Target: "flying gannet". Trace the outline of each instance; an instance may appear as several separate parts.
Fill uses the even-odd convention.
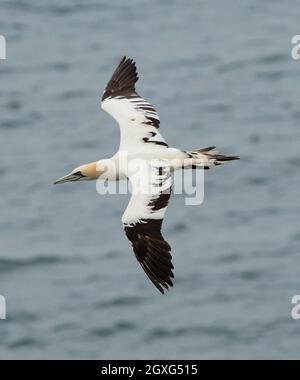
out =
[[[124,57],[113,74],[104,91],[101,101],[101,107],[116,120],[120,128],[120,144],[118,152],[111,158],[97,161],[77,167],[69,174],[55,181],[55,184],[78,181],[99,179],[108,180],[115,180],[128,179],[132,187],[132,196],[122,218],[123,227],[138,261],[149,278],[159,291],[163,294],[165,289],[172,287],[173,268],[170,244],[166,242],[161,233],[162,223],[171,192],[170,172],[182,168],[194,168],[207,169],[240,158],[236,156],[225,156],[216,152],[214,146],[198,150],[186,151],[170,147],[159,132],[160,120],[154,107],[136,92],[135,85],[138,80],[138,76],[135,62],[131,59]],[[139,159],[146,163],[146,170],[140,171],[139,177],[145,177],[148,191],[135,191],[138,187],[140,178],[134,173],[128,169],[128,161],[131,162],[135,159]],[[127,158],[126,166],[124,157],[125,153]]]

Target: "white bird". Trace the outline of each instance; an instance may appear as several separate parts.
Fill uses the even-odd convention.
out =
[[[132,196],[122,218],[123,227],[138,261],[149,278],[159,291],[163,294],[165,289],[172,287],[173,269],[170,245],[166,242],[161,233],[161,227],[171,191],[170,172],[182,168],[194,168],[207,169],[240,158],[236,156],[227,156],[219,154],[211,147],[198,150],[186,151],[169,147],[159,131],[160,122],[159,117],[154,107],[136,92],[135,84],[138,80],[138,76],[135,62],[131,59],[124,57],[116,69],[106,87],[101,100],[101,107],[116,120],[120,128],[120,143],[119,150],[113,157],[80,166],[67,175],[54,182],[55,184],[69,182],[100,179],[109,180],[129,179],[132,187]],[[138,159],[145,163],[144,170],[138,172],[130,170],[128,164]],[[145,184],[149,191],[141,191],[139,186],[142,179]]]

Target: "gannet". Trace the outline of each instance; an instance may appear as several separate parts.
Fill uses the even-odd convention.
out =
[[[54,184],[69,182],[100,179],[107,180],[117,180],[126,179],[130,181],[132,188],[131,198],[122,218],[123,227],[137,259],[146,274],[158,290],[163,294],[173,285],[172,278],[174,278],[171,251],[171,247],[162,235],[161,230],[163,220],[170,196],[171,190],[170,172],[178,169],[187,168],[208,169],[240,158],[236,156],[226,156],[218,153],[213,146],[207,148],[190,151],[185,151],[170,147],[159,131],[160,119],[153,105],[140,96],[136,91],[135,84],[139,80],[135,62],[125,56],[116,68],[103,93],[101,101],[101,107],[116,120],[120,128],[120,144],[118,152],[110,158],[97,161],[77,167],[70,173],[54,182]],[[139,172],[139,177],[145,177],[148,191],[135,191],[138,187],[140,178],[134,173],[128,169],[128,159],[131,163],[135,159],[139,159],[146,163],[145,170]],[[125,154],[127,158],[127,164],[124,166]]]

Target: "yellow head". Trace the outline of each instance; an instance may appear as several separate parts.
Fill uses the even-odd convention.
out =
[[[76,168],[70,173],[65,176],[60,178],[53,183],[55,184],[59,184],[67,182],[81,181],[88,180],[95,180],[100,177],[103,172],[101,163],[97,161],[88,164],[82,165]]]

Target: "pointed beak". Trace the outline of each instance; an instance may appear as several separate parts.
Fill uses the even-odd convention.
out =
[[[82,178],[82,176],[77,174],[72,173],[70,174],[69,174],[56,180],[53,184],[61,184],[61,183],[77,181]]]

